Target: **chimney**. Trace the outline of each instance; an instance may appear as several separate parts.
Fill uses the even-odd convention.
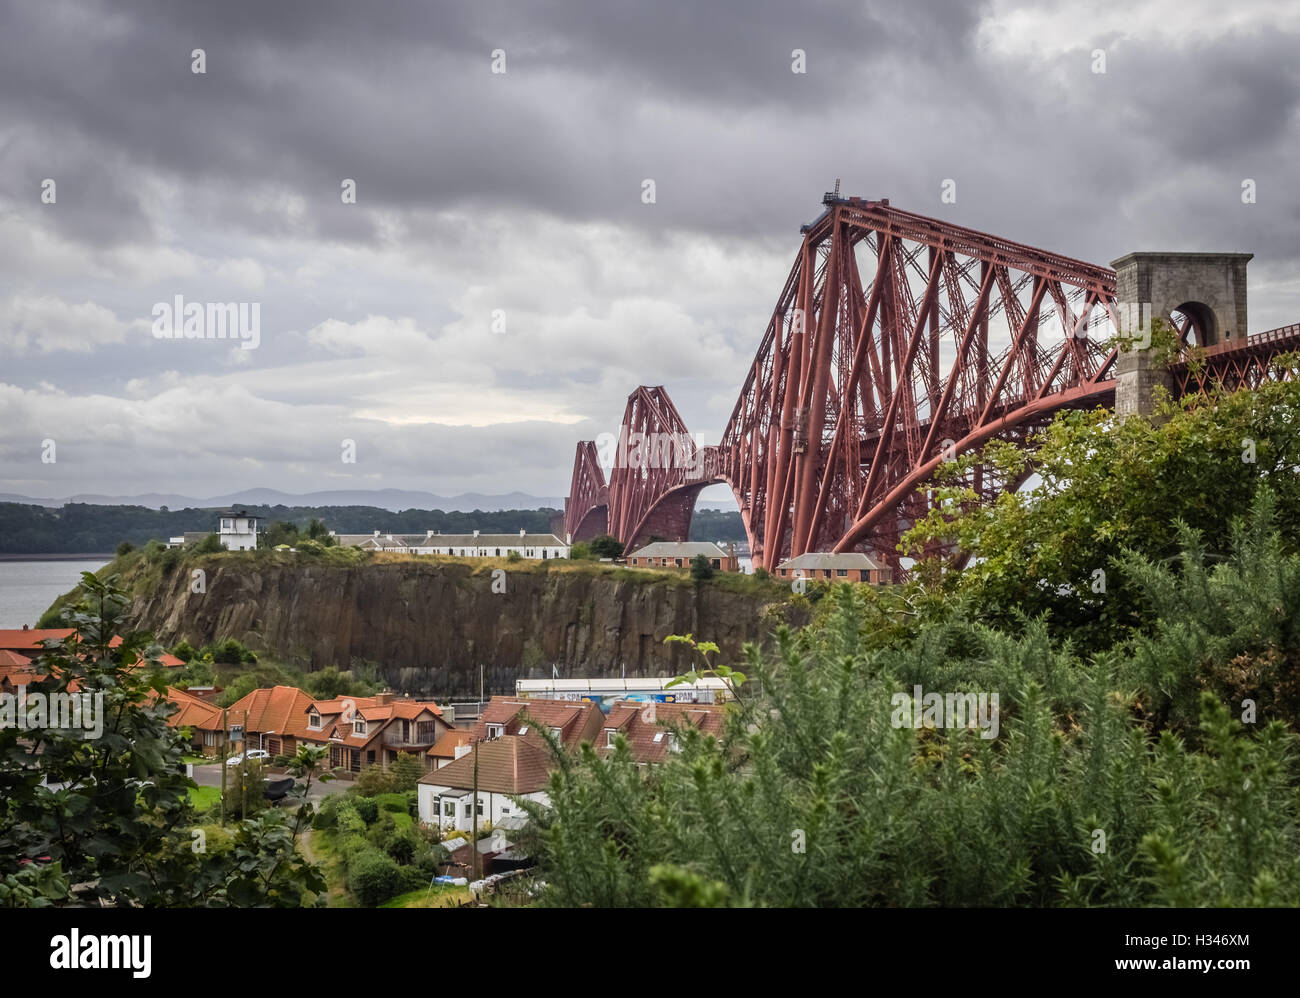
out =
[[[430,529],[426,531],[426,539],[434,536],[434,531]]]
[[[380,536],[380,532],[377,528],[374,531],[374,537],[378,538]]]
[[[526,529],[524,528],[520,528],[519,535],[523,539],[526,535]]]
[[[374,699],[377,706],[385,706],[391,704],[394,695],[389,690],[375,695]]]
[[[25,631],[29,630],[29,625],[27,624],[23,624],[22,626],[22,630]]]
[[[480,531],[478,529],[474,529],[473,532],[473,537],[477,539],[480,535]]]

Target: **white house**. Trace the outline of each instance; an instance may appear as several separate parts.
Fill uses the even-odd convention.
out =
[[[249,515],[246,511],[230,509],[222,511],[219,515],[219,524],[218,535],[224,547],[229,550],[254,550],[257,546],[257,533],[258,517]]]
[[[490,821],[496,826],[504,820],[515,820],[525,816],[515,797],[550,806],[545,789],[549,782],[550,760],[548,750],[523,735],[509,735],[478,743],[474,749],[450,763],[423,776],[417,784],[418,811],[420,822],[445,829],[472,830],[476,811],[479,824]],[[477,755],[477,778],[474,770]]]
[[[336,535],[339,545],[370,550],[427,555],[445,555],[461,557],[506,557],[517,552],[522,558],[539,560],[568,557],[570,547],[553,534],[531,534],[521,528],[518,534],[484,534],[477,530],[470,534],[442,534],[429,530],[423,535],[389,534],[376,531],[371,535]]]
[[[245,510],[222,510],[218,515],[218,527],[217,532],[221,542],[226,549],[238,551],[256,549],[257,543],[258,517],[249,515]],[[186,531],[183,535],[170,537],[168,547],[180,547],[201,541],[208,536],[207,532]]]

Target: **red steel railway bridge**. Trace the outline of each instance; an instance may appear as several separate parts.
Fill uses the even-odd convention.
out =
[[[865,551],[896,567],[898,537],[930,508],[925,486],[941,463],[997,439],[1021,443],[1065,408],[1115,407],[1120,414],[1148,410],[1156,383],[1178,394],[1221,382],[1230,387],[1252,386],[1274,375],[1271,357],[1300,347],[1300,324],[1246,336],[1245,269],[1250,254],[1136,253],[1102,267],[872,201],[828,193],[821,216],[802,228],[803,240],[718,445],[698,446],[664,388],[641,386],[629,395],[619,434],[578,444],[562,528],[572,542],[609,532],[631,551],[652,536],[685,541],[699,492],[716,482],[730,485],[741,512],[754,565],[771,570],[787,558],[814,551]],[[1117,330],[1137,338],[1153,317],[1169,321],[1184,347],[1172,365],[1149,362],[1150,350],[1119,351],[1107,345]],[[967,479],[981,496],[1016,488],[1025,480],[1004,481],[992,468],[975,466]]]

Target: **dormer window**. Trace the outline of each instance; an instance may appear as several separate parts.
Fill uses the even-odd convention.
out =
[[[550,732],[551,736],[557,741],[561,739],[562,733],[561,728],[557,727],[551,727]]]
[[[314,709],[309,711],[308,720],[308,728],[311,730],[321,730],[321,715]]]
[[[496,738],[504,736],[504,724],[487,724],[486,729],[488,738]]]
[[[609,727],[606,731],[607,739],[606,743],[607,747],[613,747],[615,735],[617,734],[617,730]]]
[[[367,724],[365,720],[359,718],[354,720],[354,735],[363,736],[367,734]]]

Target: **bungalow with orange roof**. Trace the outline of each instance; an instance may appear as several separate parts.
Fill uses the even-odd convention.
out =
[[[313,702],[310,696],[296,687],[276,686],[272,688],[254,690],[228,707],[228,718],[233,730],[239,730],[248,748],[265,749],[272,757],[295,754],[300,740],[316,741],[308,736],[307,712]]]
[[[207,755],[219,755],[225,742],[222,729],[222,709],[200,697],[174,687],[168,687],[167,700],[177,707],[177,711],[167,718],[168,727],[189,732],[191,744],[195,751]]]

